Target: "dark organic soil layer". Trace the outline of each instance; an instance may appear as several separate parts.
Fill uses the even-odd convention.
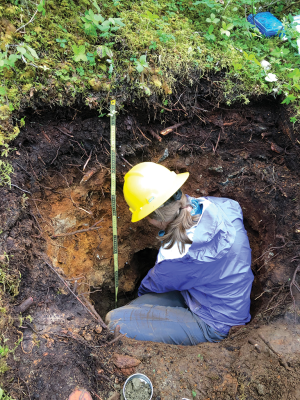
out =
[[[67,399],[74,387],[85,387],[95,398],[108,399],[110,394],[119,389],[131,370],[118,370],[111,359],[113,353],[132,355],[142,361],[137,370],[149,376],[154,386],[154,399],[172,400],[192,397],[196,392],[196,399],[300,399],[298,383],[300,354],[298,314],[294,312],[294,303],[290,294],[290,283],[299,259],[300,212],[299,145],[277,104],[268,101],[233,109],[217,108],[205,103],[198,105],[207,111],[158,140],[160,131],[167,126],[157,123],[142,110],[131,110],[130,114],[117,116],[117,202],[120,276],[119,305],[123,305],[135,296],[137,285],[153,264],[157,253],[156,231],[142,221],[131,225],[129,212],[122,195],[123,176],[131,166],[143,161],[159,162],[177,172],[190,171],[190,177],[183,189],[192,196],[217,196],[233,198],[241,204],[252,251],[252,267],[255,277],[252,294],[252,321],[220,344],[202,344],[191,348],[159,344],[138,342],[124,338],[108,346],[113,336],[98,326],[96,322],[66,289],[43,260],[48,260],[80,294],[91,291],[90,297],[102,318],[114,305],[110,187],[109,119],[99,119],[95,114],[68,110],[46,110],[29,116],[26,126],[13,144],[16,149],[10,160],[14,167],[11,189],[1,187],[0,220],[1,224],[0,253],[6,252],[10,257],[11,267],[22,274],[20,294],[16,299],[16,305],[32,295],[36,303],[24,315],[30,314],[33,320],[13,327],[6,336],[10,345],[22,334],[23,342],[9,362],[11,369],[5,376],[4,386],[15,399]],[[59,236],[93,226],[101,227],[82,233]],[[297,291],[292,288],[296,309],[298,301]],[[169,116],[168,125],[178,123]]]

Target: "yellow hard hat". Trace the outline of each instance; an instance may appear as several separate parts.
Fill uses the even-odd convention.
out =
[[[132,222],[137,222],[153,212],[163,204],[180,188],[187,179],[189,175],[188,172],[177,174],[173,172],[161,165],[150,162],[145,162],[136,165],[125,175],[124,179],[125,181],[123,190],[125,199],[132,214]]]

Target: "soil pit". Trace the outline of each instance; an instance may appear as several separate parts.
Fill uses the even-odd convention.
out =
[[[299,372],[300,345],[297,340],[299,315],[293,311],[298,300],[296,288],[290,285],[299,257],[299,235],[300,229],[299,146],[291,141],[290,127],[281,117],[276,104],[271,102],[237,109],[212,109],[201,119],[188,120],[186,124],[158,140],[149,134],[151,130],[157,133],[165,127],[158,123],[145,121],[138,112],[128,116],[117,116],[117,202],[119,258],[119,307],[135,297],[140,281],[154,264],[159,244],[156,239],[157,231],[143,221],[133,224],[122,194],[123,179],[130,166],[143,161],[158,162],[176,172],[190,172],[190,177],[182,190],[194,197],[213,196],[229,197],[240,202],[252,250],[252,269],[255,276],[252,293],[252,321],[220,344],[202,344],[193,348],[138,342],[121,337],[113,342],[113,336],[100,326],[74,297],[70,294],[44,262],[49,262],[85,304],[89,299],[102,317],[114,306],[114,286],[110,189],[110,174],[109,121],[92,116],[71,117],[59,110],[38,117],[34,115],[14,143],[18,151],[10,158],[15,170],[11,190],[2,187],[0,250],[12,256],[10,264],[22,274],[19,302],[34,295],[35,305],[29,312],[34,321],[25,326],[23,346],[15,351],[23,365],[11,360],[12,371],[7,373],[7,386],[16,398],[25,398],[27,392],[34,399],[65,399],[76,386],[83,386],[104,400],[119,390],[126,377],[135,371],[137,367],[119,368],[113,364],[112,353],[118,353],[133,356],[140,361],[138,371],[146,374],[154,384],[154,398],[170,399],[195,398],[240,399],[255,399],[262,395],[266,399],[300,399],[296,383]],[[250,339],[258,344],[260,352],[250,343]],[[12,342],[18,335],[17,331],[9,338]],[[53,385],[61,380],[65,384]],[[280,358],[284,353],[285,361]]]

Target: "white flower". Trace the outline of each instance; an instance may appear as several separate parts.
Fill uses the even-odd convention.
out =
[[[271,82],[276,82],[278,79],[276,75],[272,73],[268,73],[265,78],[266,81]]]
[[[271,64],[267,61],[266,60],[262,60],[261,63],[262,68],[266,71],[270,69],[271,68]]]

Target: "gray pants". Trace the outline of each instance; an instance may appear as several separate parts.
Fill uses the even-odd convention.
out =
[[[106,315],[106,322],[109,326],[109,330],[113,331],[116,325],[120,325],[120,332],[131,338],[138,340],[157,342],[180,345],[195,345],[202,342],[218,342],[224,339],[227,335],[218,332],[208,325],[199,317],[188,309],[180,292],[174,291],[160,294],[151,293],[139,297],[127,305],[111,311]]]

